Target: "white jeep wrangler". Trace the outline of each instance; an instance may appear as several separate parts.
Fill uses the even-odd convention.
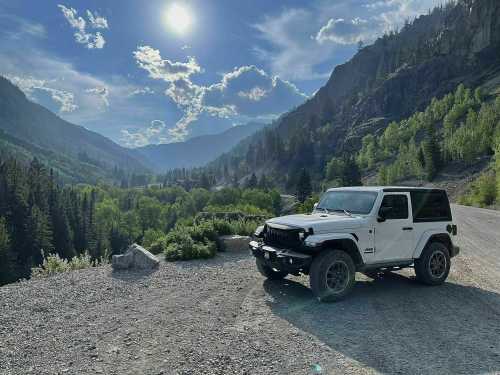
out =
[[[329,189],[315,206],[313,213],[284,216],[271,219],[254,231],[256,239],[250,242],[250,250],[256,258],[257,267],[261,274],[270,279],[281,279],[288,275],[309,274],[310,286],[315,296],[321,301],[336,301],[346,296],[352,289],[355,283],[355,272],[361,272],[374,279],[381,273],[414,266],[417,280],[428,285],[442,284],[447,278],[450,268],[450,259],[460,252],[451,239],[457,234],[457,227],[453,223],[448,197],[444,190],[425,188],[403,187],[345,187]]]

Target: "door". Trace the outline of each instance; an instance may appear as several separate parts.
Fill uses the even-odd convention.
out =
[[[413,251],[414,239],[413,221],[412,219],[409,193],[390,193],[384,195],[379,211],[379,215],[383,221],[377,220],[375,227],[375,262],[386,262],[411,259]]]

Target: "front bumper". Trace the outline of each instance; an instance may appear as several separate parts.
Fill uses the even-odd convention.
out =
[[[286,271],[292,274],[308,270],[313,256],[288,249],[277,248],[255,241],[251,241],[248,245],[253,256],[262,260],[268,265],[273,268]]]

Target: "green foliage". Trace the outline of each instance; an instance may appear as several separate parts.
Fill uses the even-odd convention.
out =
[[[434,98],[425,110],[399,122],[392,122],[380,137],[364,137],[362,147],[357,156],[357,163],[364,168],[373,168],[379,163],[378,183],[383,184],[392,184],[409,177],[421,179],[432,180],[443,166],[443,162],[455,161],[464,163],[468,165],[474,163],[478,157],[492,154],[495,147],[495,137],[500,119],[500,99],[498,98],[493,102],[483,102],[486,98],[480,89],[471,90],[463,85],[459,85],[456,90],[440,99]],[[383,152],[373,153],[373,147],[378,144]]]
[[[494,173],[484,173],[479,177],[471,184],[469,193],[459,198],[459,202],[462,204],[482,207],[486,207],[492,205],[496,201],[497,197],[497,184],[496,177]]]
[[[302,203],[297,206],[296,211],[298,213],[303,213],[305,214],[310,213],[313,211],[314,205],[315,203],[319,202],[319,198],[320,198],[318,194],[313,194],[312,196],[308,198]]]
[[[163,251],[166,260],[171,261],[213,257],[216,252],[216,247],[215,243],[205,238],[197,241],[191,236],[201,234],[203,231],[195,233],[196,230],[190,230],[186,228],[179,227],[169,233],[162,242],[162,246],[165,246]]]
[[[334,157],[327,163],[326,168],[326,180],[331,182],[330,186],[356,186],[361,185],[361,176],[360,171],[358,165],[353,157],[344,156],[343,158],[338,158]],[[358,157],[359,160],[359,154]]]
[[[106,262],[105,260],[92,260],[91,256],[86,252],[79,256],[75,256],[69,260],[62,258],[57,254],[50,254],[43,258],[43,262],[40,267],[32,268],[32,278],[51,276],[60,273],[84,269],[97,266]]]
[[[150,250],[153,244],[160,239],[166,235],[163,231],[151,228],[146,230],[143,237],[142,244],[146,249]],[[158,253],[152,252],[156,254]]]
[[[296,189],[297,191],[297,199],[302,203],[312,194],[312,190],[311,179],[308,173],[304,167],[301,172],[297,185]]]

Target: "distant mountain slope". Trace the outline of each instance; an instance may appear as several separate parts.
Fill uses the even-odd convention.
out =
[[[145,159],[148,164],[152,165],[156,172],[164,172],[171,169],[180,168],[201,167],[229,150],[245,138],[264,128],[265,124],[259,123],[249,123],[249,124],[233,127],[219,134],[201,136],[190,139],[184,142],[146,146],[135,149],[138,154]]]
[[[271,130],[254,135],[250,141],[237,147],[209,166],[220,175],[229,166],[230,172],[240,178],[254,171],[272,175],[276,181],[283,182],[287,175],[292,180],[301,168],[308,168],[316,181],[324,178],[325,165],[332,157],[344,154],[353,154],[360,149],[363,136],[370,134],[380,134],[391,121],[398,121],[426,107],[434,97],[440,97],[454,90],[462,82],[468,87],[482,87],[487,91],[500,83],[500,0],[460,0],[438,8],[406,25],[398,32],[384,35],[373,44],[362,49],[349,61],[336,67],[327,83],[307,102],[283,116]]]
[[[19,148],[19,142],[23,143],[25,149],[40,150],[54,153],[74,162],[90,165],[94,164],[94,167],[111,170],[115,167],[130,171],[146,171],[146,166],[134,157],[128,149],[122,147],[103,136],[79,126],[70,123],[60,118],[45,108],[28,100],[22,91],[5,78],[0,77],[0,129],[4,131],[6,135],[13,137]]]

